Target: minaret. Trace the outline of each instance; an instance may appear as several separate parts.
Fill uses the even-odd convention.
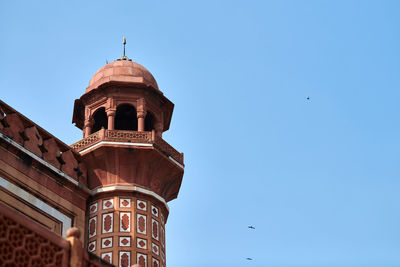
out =
[[[71,146],[81,154],[88,168],[88,186],[92,192],[87,204],[87,247],[89,251],[117,266],[130,266],[137,263],[143,267],[154,267],[166,266],[165,225],[169,212],[167,201],[177,198],[184,171],[183,155],[162,139],[163,132],[169,129],[174,104],[166,98],[159,89],[155,79],[147,69],[125,56],[125,37],[124,40],[124,53],[121,58],[102,67],[93,77],[81,98],[75,100],[73,120],[77,127],[83,130],[83,139]]]

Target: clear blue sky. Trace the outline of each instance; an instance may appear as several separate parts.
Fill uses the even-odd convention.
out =
[[[83,94],[92,75],[108,61],[121,57],[121,36],[127,37],[127,55],[151,70],[164,94],[176,104],[170,129],[164,136],[166,140],[185,155],[186,170],[179,197],[170,203],[171,212],[167,226],[167,262],[169,267],[246,267],[389,267],[400,266],[400,89],[400,1],[88,1],[0,1],[0,98],[67,143],[73,143],[81,138],[81,132],[71,124],[73,101]],[[247,225],[254,225],[256,230],[248,230]]]

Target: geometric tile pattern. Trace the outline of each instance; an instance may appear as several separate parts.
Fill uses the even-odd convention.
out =
[[[104,210],[108,209],[112,209],[114,207],[113,203],[113,199],[105,199],[107,200],[103,200],[103,205],[102,209]]]
[[[157,240],[159,240],[159,225],[157,220],[154,220],[152,217],[152,237]]]
[[[91,238],[95,236],[96,236],[97,228],[97,218],[96,216],[91,218],[90,217],[88,224],[89,238]]]
[[[129,236],[120,236],[119,239],[119,246],[122,247],[130,247],[131,245],[131,237]]]
[[[102,253],[101,256],[101,258],[107,262],[111,263],[112,265],[112,254],[113,256],[112,252],[105,252],[107,253]]]
[[[129,212],[120,212],[120,232],[130,232],[131,230],[131,213]]]
[[[113,246],[113,238],[111,237],[107,238],[103,238],[101,239],[102,241],[101,245],[102,244],[101,248],[103,249],[108,248],[114,247]]]
[[[158,217],[158,208],[152,205],[151,204],[151,209],[152,215],[155,215],[153,216]]]
[[[120,208],[131,208],[131,199],[129,198],[120,198]]]
[[[137,214],[137,232],[141,234],[146,234],[147,223],[147,219],[146,215],[141,214]]]
[[[89,209],[89,213],[92,214],[97,212],[98,210],[98,204],[97,202],[95,203],[91,205],[90,205]]]
[[[131,252],[129,251],[120,251],[119,254],[119,266],[124,267],[130,267],[131,265]]]
[[[147,209],[147,204],[146,202],[141,200],[137,200],[137,209],[140,210],[146,211]]]
[[[147,255],[141,253],[137,253],[137,262],[140,266],[147,267]]]
[[[91,252],[95,251],[96,249],[96,241],[91,241],[93,242],[89,242],[88,245],[88,251]]]
[[[52,243],[50,240],[39,235],[39,232],[35,232],[14,220],[0,213],[0,266],[61,266],[68,256],[69,257],[67,249],[59,246],[59,244]]]
[[[121,196],[107,197],[93,200],[88,206],[90,216],[88,221],[89,227],[89,231],[88,250],[98,255],[103,259],[118,266],[130,266],[137,263],[145,267],[165,267],[165,219],[167,214],[164,206],[150,197],[138,197],[126,194]]]
[[[157,259],[153,258],[152,262],[153,261],[152,267],[160,267],[159,261]]]
[[[153,243],[152,244],[152,252],[157,255],[159,255],[159,246],[157,244]]]
[[[164,248],[165,246],[165,231],[163,227],[161,227],[160,230],[160,242],[162,247]]]
[[[112,233],[113,231],[113,213],[104,213],[106,214],[102,214],[102,232],[103,234],[108,233]]]
[[[137,245],[135,245],[139,248],[143,249],[147,249],[147,241],[146,239],[138,238],[137,239]]]

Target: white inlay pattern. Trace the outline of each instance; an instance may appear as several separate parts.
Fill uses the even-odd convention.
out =
[[[158,217],[159,215],[159,213],[158,208],[152,205],[151,206],[151,211],[154,216]]]
[[[98,204],[97,202],[95,203],[91,205],[90,204],[89,210],[90,214],[96,213],[98,210]]]
[[[91,238],[95,236],[96,236],[97,232],[97,218],[96,216],[94,217],[89,219],[88,226],[88,230],[89,234],[88,237]]]
[[[120,208],[131,208],[131,199],[129,198],[120,198]]]
[[[163,248],[165,247],[165,231],[163,227],[161,227],[160,230],[160,236],[161,242],[160,242]]]
[[[151,230],[152,234],[152,237],[156,240],[158,241],[159,239],[159,226],[158,221],[157,221],[153,219],[151,220],[152,222],[152,227],[151,225],[152,231]]]
[[[102,208],[103,210],[110,209],[114,208],[113,201],[113,199],[106,199],[108,200],[103,200],[102,204],[103,202]]]
[[[147,249],[147,241],[146,239],[138,238],[137,239],[137,247],[143,249]]]
[[[146,216],[141,214],[137,214],[137,232],[141,234],[146,234],[147,226],[146,228],[147,223]]]
[[[109,238],[103,238],[102,241],[102,249],[109,248],[111,248],[113,245],[113,238],[111,237],[107,237]]]
[[[88,245],[88,251],[91,252],[95,251],[96,249],[96,241],[91,241],[93,242],[89,242]]]
[[[112,233],[113,231],[113,213],[105,213],[107,214],[102,214],[102,232],[103,234],[108,233]]]
[[[152,267],[160,267],[159,261],[156,259],[154,258],[152,259],[153,265]]]
[[[141,253],[137,253],[137,263],[141,265],[142,266],[147,266],[147,255]]]
[[[120,251],[119,254],[119,266],[125,266],[129,267],[131,264],[131,256],[129,251]]]
[[[165,262],[165,255],[163,251],[161,251],[161,258],[163,262],[164,264]]]
[[[119,237],[119,246],[124,247],[130,247],[131,245],[131,237],[129,236],[125,236],[127,237]]]
[[[161,217],[160,215],[161,218],[161,222],[163,226],[165,224],[165,220],[163,215],[161,212]]]
[[[108,252],[106,253],[102,253],[101,256],[102,259],[112,264],[112,252]]]
[[[130,232],[131,230],[131,213],[129,212],[120,212],[120,232]]]
[[[160,252],[159,247],[157,244],[153,243],[152,244],[152,252],[157,255],[159,255],[159,250]]]
[[[147,203],[145,201],[137,200],[137,209],[140,210],[146,211],[147,209]]]

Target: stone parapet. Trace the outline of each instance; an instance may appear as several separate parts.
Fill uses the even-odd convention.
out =
[[[154,132],[116,130],[102,129],[75,143],[69,146],[79,152],[91,147],[96,144],[102,141],[121,142],[148,144],[152,145],[168,157],[170,157],[183,166],[183,153],[181,153],[176,150],[164,140],[161,137],[155,136]]]

